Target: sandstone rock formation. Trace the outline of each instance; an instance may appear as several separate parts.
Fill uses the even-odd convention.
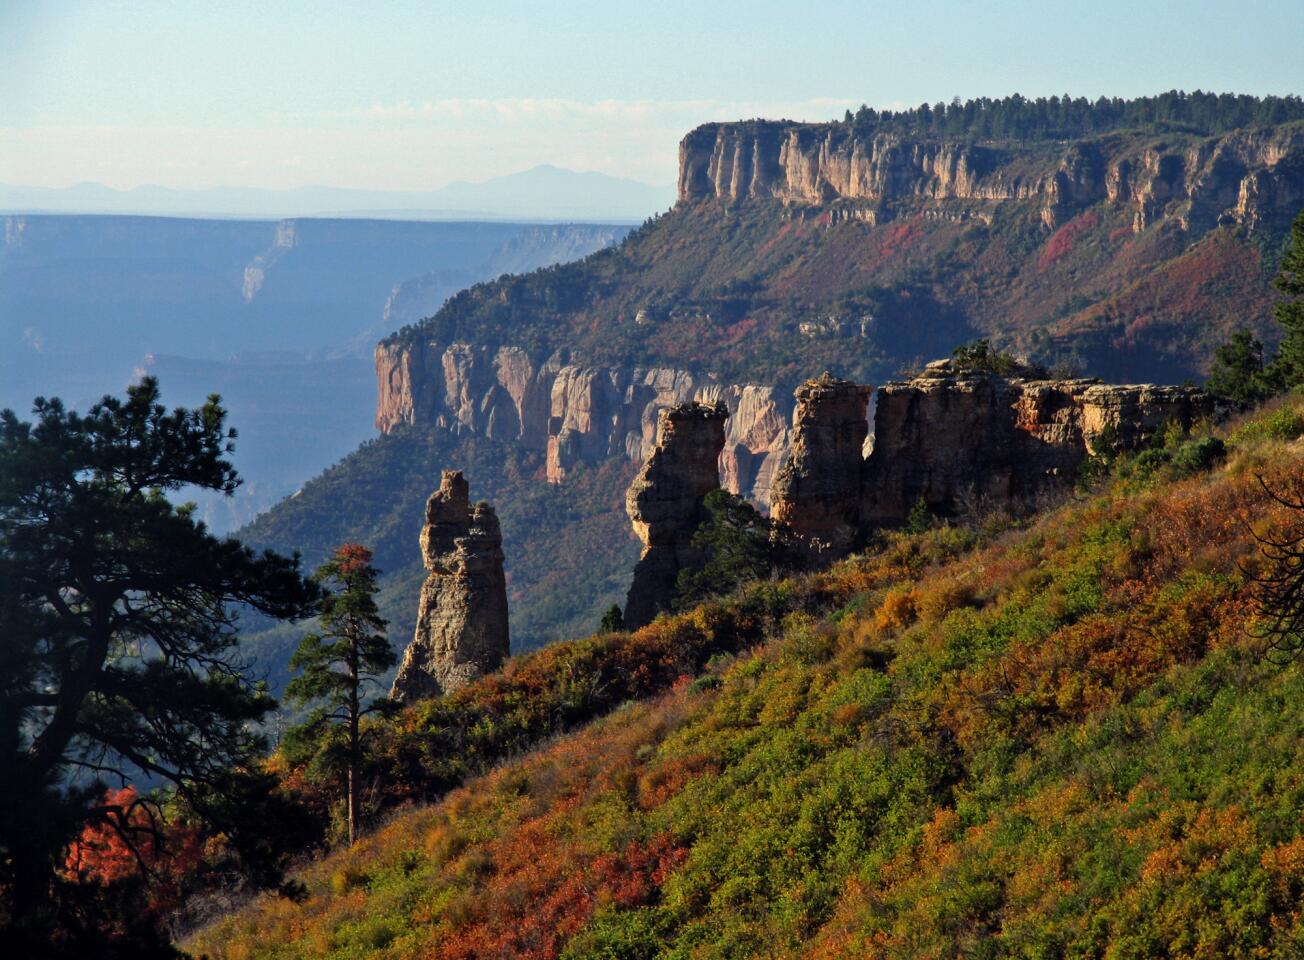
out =
[[[427,501],[425,523],[419,537],[427,578],[421,590],[416,629],[393,684],[393,698],[409,701],[451,692],[480,676],[498,668],[509,653],[508,614],[500,530],[495,511],[485,503],[469,503],[469,487],[460,471],[443,471],[439,488]]]
[[[864,466],[860,521],[863,529],[900,524],[920,498],[936,513],[952,513],[972,501],[1002,504],[1032,496],[1050,485],[1070,481],[1105,427],[1111,427],[1121,448],[1137,448],[1171,419],[1185,426],[1213,413],[1212,399],[1193,388],[1146,385],[1106,385],[1095,379],[1031,381],[994,377],[957,370],[948,360],[930,364],[919,378],[883,385],[876,400],[874,449]]]
[[[797,388],[791,456],[772,485],[771,518],[787,527],[812,554],[847,552],[856,541],[860,526],[860,494],[865,441],[868,433],[867,406],[873,387],[835,378],[828,373]]]
[[[667,607],[673,595],[678,571],[701,560],[691,545],[691,537],[703,518],[703,499],[719,485],[718,461],[725,442],[725,422],[730,413],[725,405],[688,402],[659,411],[655,444],[644,466],[626,494],[626,510],[644,547],[635,569],[624,615],[625,625],[632,628],[646,624]]]
[[[730,412],[721,466],[727,489],[765,503],[776,471],[787,453],[791,404],[782,391],[768,385],[726,385],[713,378],[670,368],[631,368],[591,367],[564,363],[558,355],[540,361],[517,347],[473,347],[463,343],[404,342],[384,341],[375,350],[378,395],[376,426],[385,433],[403,424],[420,423],[512,441],[546,453],[546,473],[550,482],[562,482],[577,463],[596,463],[615,455],[641,464],[654,447],[659,410],[687,402],[723,403]]]
[[[732,202],[765,198],[800,205],[835,206],[839,218],[876,221],[891,217],[893,204],[903,201],[955,219],[990,219],[997,204],[1008,200],[1034,200],[1040,204],[1044,223],[1053,228],[1078,209],[1100,201],[1130,205],[1136,232],[1165,215],[1177,217],[1185,228],[1232,221],[1254,227],[1266,208],[1295,211],[1302,197],[1299,176],[1276,168],[1279,161],[1304,144],[1304,131],[1295,125],[1237,131],[1220,137],[1182,138],[1169,145],[1161,141],[1108,137],[1068,145],[1058,157],[1040,158],[991,146],[955,142],[910,140],[889,132],[862,138],[843,123],[812,124],[777,121],[705,124],[689,133],[680,144],[679,201],[692,203],[709,197]]]

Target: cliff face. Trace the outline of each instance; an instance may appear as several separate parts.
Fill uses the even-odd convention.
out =
[[[1170,420],[1185,427],[1213,413],[1212,399],[1193,388],[1149,385],[1108,385],[1093,379],[1030,381],[969,373],[944,360],[929,364],[917,378],[885,384],[877,393],[872,451],[864,456],[867,402],[873,388],[824,375],[797,388],[791,456],[772,486],[771,516],[807,548],[811,560],[842,555],[875,529],[901,525],[921,499],[934,513],[951,514],[969,507],[1008,505],[1071,481],[1096,440],[1109,430],[1120,450],[1141,447]]]
[[[439,489],[429,498],[419,542],[428,576],[421,590],[416,628],[412,642],[405,652],[391,692],[396,699],[409,701],[451,692],[482,675],[497,669],[509,653],[508,618],[501,535],[495,511],[486,504],[469,504],[469,486],[460,471],[443,471]]]
[[[679,201],[689,203],[711,198],[731,202],[765,199],[805,205],[822,205],[845,200],[841,215],[874,221],[891,215],[892,204],[902,201],[934,201],[933,207],[959,218],[974,216],[989,219],[996,202],[1032,199],[1041,205],[1044,222],[1053,227],[1073,211],[1102,200],[1130,206],[1136,231],[1169,214],[1206,228],[1221,220],[1256,225],[1266,200],[1273,206],[1299,205],[1300,179],[1275,170],[1277,162],[1304,142],[1304,130],[1294,126],[1239,131],[1222,137],[1186,138],[1172,142],[1114,135],[1061,147],[1019,149],[941,141],[911,141],[890,133],[861,138],[845,125],[753,121],[708,124],[691,131],[680,144]]]
[[[664,409],[659,412],[655,446],[627,493],[625,509],[644,548],[635,570],[624,615],[626,627],[643,626],[670,604],[679,570],[702,561],[689,542],[703,518],[703,499],[719,485],[718,463],[725,440],[725,422],[729,415],[726,406],[690,402]]]
[[[685,402],[722,403],[730,414],[719,464],[728,489],[765,502],[775,473],[787,451],[791,401],[773,386],[723,384],[712,378],[668,368],[634,368],[590,367],[563,363],[557,356],[538,362],[518,347],[474,347],[467,344],[405,343],[389,340],[375,348],[378,395],[376,425],[385,433],[403,424],[420,423],[517,442],[529,448],[546,451],[548,481],[560,483],[577,463],[595,463],[614,455],[641,463],[654,449],[659,411]]]
[[[868,433],[867,406],[873,388],[832,377],[827,373],[797,388],[792,453],[772,486],[772,519],[788,527],[811,553],[845,553],[859,536],[860,490],[865,441]]]

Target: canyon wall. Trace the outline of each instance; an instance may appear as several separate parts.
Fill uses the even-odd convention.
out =
[[[1293,125],[1239,131],[1220,137],[1143,138],[1116,134],[1066,145],[1046,144],[1015,151],[1001,146],[934,140],[913,140],[885,132],[860,138],[844,123],[809,124],[774,121],[705,124],[681,140],[678,198],[681,202],[771,200],[800,205],[838,205],[838,216],[875,220],[890,217],[894,203],[922,201],[951,216],[990,218],[998,202],[1029,199],[1040,204],[1044,221],[1052,227],[1086,206],[1103,200],[1131,206],[1135,231],[1168,214],[1205,230],[1219,221],[1243,223],[1253,228],[1266,209],[1293,213],[1304,199],[1304,180],[1297,171],[1277,170],[1277,163],[1304,144],[1304,129]]]
[[[616,455],[641,464],[654,448],[659,411],[686,402],[724,405],[730,414],[719,464],[727,488],[765,503],[775,474],[787,452],[792,403],[786,392],[772,386],[722,383],[711,377],[668,368],[628,368],[594,367],[566,363],[558,356],[538,360],[519,347],[493,347],[389,340],[378,345],[375,355],[378,395],[376,426],[385,433],[403,424],[419,423],[511,441],[546,453],[547,480],[560,483],[577,463],[596,463]]]
[[[469,486],[461,472],[444,470],[439,489],[429,497],[419,543],[428,577],[421,590],[415,634],[404,655],[391,691],[395,700],[410,701],[452,692],[500,666],[509,654],[508,616],[501,534],[495,511],[488,504],[469,502]]]

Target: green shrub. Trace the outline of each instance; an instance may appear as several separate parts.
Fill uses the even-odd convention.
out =
[[[1228,438],[1229,446],[1242,447],[1269,441],[1290,441],[1304,435],[1304,413],[1292,407],[1283,407],[1261,417],[1257,417],[1235,430]]]
[[[1176,477],[1185,477],[1208,469],[1224,457],[1226,450],[1224,442],[1219,437],[1208,436],[1186,441],[1172,456],[1172,466]]]

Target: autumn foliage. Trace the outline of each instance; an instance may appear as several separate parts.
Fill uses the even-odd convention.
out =
[[[459,733],[464,748],[521,743],[550,727],[519,704],[538,696],[543,716],[563,716],[564,691],[590,690],[570,729],[457,786],[436,803],[398,811],[376,834],[304,871],[309,897],[300,905],[267,898],[207,931],[191,945],[217,958],[276,957],[812,957],[1067,956],[1296,957],[1304,945],[1304,751],[1299,735],[1304,665],[1266,662],[1252,627],[1256,532],[1291,521],[1256,478],[1293,490],[1304,474],[1301,440],[1240,425],[1230,431],[1227,461],[1192,472],[1122,466],[1104,486],[1034,520],[975,531],[942,525],[913,535],[894,535],[826,573],[750,591],[639,631],[555,646],[458,695],[475,717]],[[410,749],[427,723],[450,735],[447,707],[434,703],[402,720]]]

